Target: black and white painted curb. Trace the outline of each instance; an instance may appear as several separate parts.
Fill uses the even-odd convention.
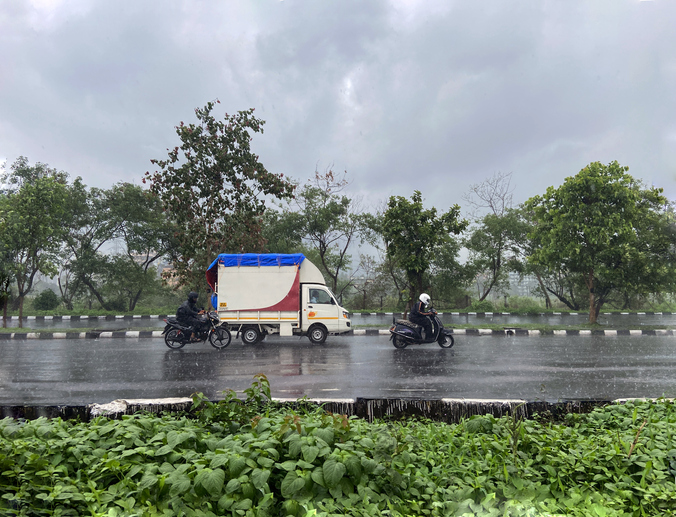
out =
[[[155,331],[99,331],[77,332],[30,332],[0,333],[0,340],[17,339],[80,339],[85,338],[89,339],[110,338],[159,338],[163,337],[162,330]]]
[[[544,331],[507,327],[503,329],[450,329],[454,335],[473,336],[511,335],[530,336],[545,336],[549,335],[562,336],[590,336],[594,335],[605,336],[619,336],[658,335],[671,336],[676,335],[676,331],[666,329],[648,330],[607,330],[603,329],[595,330],[556,330],[544,332]],[[357,329],[350,332],[355,335],[390,335],[389,330],[375,329]]]
[[[507,316],[512,316],[525,315],[520,313],[502,312],[439,312],[438,315],[445,315],[465,316],[469,315],[478,316],[498,316],[502,315]],[[638,312],[600,313],[604,315],[671,315],[676,314],[671,312]],[[574,316],[583,315],[585,316],[589,313],[565,312],[557,312],[543,313],[534,313],[531,315],[537,315],[542,316],[546,315],[563,316]],[[383,312],[376,312],[372,313],[352,313],[351,317],[362,316],[368,316],[401,315],[401,313]]]
[[[639,336],[643,335],[656,336],[676,336],[676,331],[668,329],[642,330],[562,330],[544,331],[515,328],[506,328],[504,329],[450,329],[454,335],[471,336],[507,336],[511,335],[522,336]],[[14,339],[24,340],[37,339],[95,339],[118,338],[163,338],[162,330],[153,331],[99,331],[77,332],[26,332],[0,333],[0,341]],[[365,336],[390,335],[389,330],[379,329],[355,329],[343,335]]]
[[[490,414],[498,418],[510,414],[531,418],[536,414],[557,417],[570,413],[588,413],[598,407],[626,402],[633,399],[601,400],[539,401],[449,398],[420,400],[412,399],[379,399],[358,397],[346,399],[272,399],[291,406],[308,405],[321,406],[324,410],[333,413],[359,417],[371,421],[388,417],[398,419],[416,416],[449,423],[457,423],[474,415],[483,415]],[[18,405],[0,406],[0,417],[35,419],[41,417],[50,418],[77,419],[81,421],[87,421],[100,416],[115,418],[140,412],[145,412],[157,414],[165,412],[187,412],[191,410],[192,398],[174,398],[172,399],[119,399],[106,404],[96,404],[65,406],[40,406]]]
[[[98,316],[80,315],[50,315],[48,316],[24,316],[22,320],[47,321],[73,321],[104,320],[111,321],[115,320],[148,319],[163,319],[167,317],[167,315],[102,315]],[[7,320],[19,320],[19,316],[8,316]]]

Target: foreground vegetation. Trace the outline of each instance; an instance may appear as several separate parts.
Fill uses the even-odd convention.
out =
[[[231,391],[217,404],[195,395],[191,415],[170,416],[133,415],[115,421],[101,417],[87,423],[41,419],[33,421],[0,420],[0,514],[18,516],[39,515],[240,516],[291,515],[303,516],[340,515],[373,516],[450,515],[528,516],[551,515],[603,516],[675,515],[676,445],[674,441],[676,406],[665,400],[608,406],[586,415],[568,415],[563,423],[507,417],[476,416],[453,425],[423,421],[369,423],[298,404],[295,408],[271,405],[268,380],[258,375],[243,403]]]

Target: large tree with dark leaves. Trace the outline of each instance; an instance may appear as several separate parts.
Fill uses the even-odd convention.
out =
[[[466,229],[468,222],[463,219],[459,219],[460,209],[458,205],[452,205],[447,213],[437,214],[436,208],[425,209],[420,191],[415,191],[410,201],[402,196],[390,196],[387,209],[384,214],[381,231],[387,247],[387,254],[406,272],[410,293],[409,302],[416,299],[426,286],[423,280],[440,248],[449,242],[453,235],[457,235]]]
[[[6,302],[8,291],[8,276],[14,281],[17,290],[16,307],[19,311],[21,325],[23,313],[24,299],[32,290],[36,277],[40,273],[51,277],[55,275],[57,270],[58,253],[64,232],[64,218],[68,199],[67,174],[49,167],[41,162],[31,166],[25,157],[19,157],[11,166],[9,172],[3,168],[0,174],[0,236],[2,240],[2,256],[3,264],[0,280],[4,279],[3,298]]]
[[[220,252],[249,252],[262,251],[264,244],[261,227],[261,218],[265,208],[266,198],[291,198],[295,186],[280,174],[269,173],[250,148],[253,133],[262,133],[264,121],[255,117],[252,109],[225,116],[223,121],[217,120],[212,114],[215,104],[210,102],[203,108],[195,110],[197,123],[185,124],[181,122],[175,129],[182,143],[169,152],[166,160],[150,160],[160,170],[147,172],[143,182],[150,181],[150,190],[161,198],[164,207],[177,226],[175,245],[171,255],[176,275],[181,285],[197,288],[203,285],[206,268]]]
[[[566,178],[560,188],[549,187],[544,195],[531,198],[524,205],[533,215],[534,225],[529,235],[538,245],[532,249],[530,260],[553,271],[562,271],[575,275],[586,290],[589,300],[589,322],[595,324],[601,308],[613,292],[657,293],[672,289],[676,275],[676,236],[673,231],[674,225],[667,201],[660,188],[644,188],[642,184],[627,173],[628,169],[614,162],[605,165],[594,161],[574,176]]]

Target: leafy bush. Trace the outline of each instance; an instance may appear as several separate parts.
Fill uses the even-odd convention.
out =
[[[481,301],[474,301],[467,309],[468,312],[495,312],[494,306],[491,302],[487,300]]]
[[[541,312],[545,309],[544,300],[523,296],[512,296],[508,298],[507,306],[507,310],[512,311],[517,311],[523,313],[537,313]]]
[[[46,289],[37,295],[33,300],[33,308],[36,310],[46,311],[50,311],[55,309],[59,306],[60,302],[59,297],[50,289]]]
[[[515,516],[565,515],[580,516],[676,515],[675,488],[676,452],[673,429],[676,424],[676,410],[672,402],[633,402],[566,416],[565,425],[508,417],[476,416],[453,425],[422,421],[370,423],[317,409],[294,409],[269,402],[267,378],[258,377],[243,402],[232,397],[217,403],[206,402],[203,396],[195,396],[195,417],[134,415],[115,422],[102,417],[85,424],[41,418],[33,421],[0,420],[0,515],[214,516],[225,515],[248,517],[272,515],[319,516],[347,515],[360,516]]]

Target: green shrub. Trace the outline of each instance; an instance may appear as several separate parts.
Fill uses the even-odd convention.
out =
[[[493,303],[487,300],[481,301],[475,301],[466,309],[470,312],[495,312],[495,309]]]
[[[33,308],[36,310],[41,310],[48,311],[56,309],[59,306],[60,302],[59,298],[51,289],[47,289],[36,296],[33,301]]]
[[[545,307],[544,300],[523,296],[513,296],[508,298],[507,305],[507,310],[518,310],[521,312],[541,312]]]
[[[676,453],[672,434],[676,421],[676,407],[671,401],[629,401],[596,409],[588,414],[569,414],[559,423],[509,416],[475,415],[455,424],[416,420],[374,423],[297,404],[297,409],[270,402],[268,380],[261,374],[246,392],[246,401],[229,396],[223,402],[210,403],[200,394],[194,397],[195,411],[188,416],[138,414],[113,421],[101,416],[87,423],[41,418],[34,420],[0,419],[0,516],[162,516],[166,515],[239,517],[283,515],[326,517],[344,515],[363,517],[446,516],[532,517],[562,515],[582,517],[674,516]]]

